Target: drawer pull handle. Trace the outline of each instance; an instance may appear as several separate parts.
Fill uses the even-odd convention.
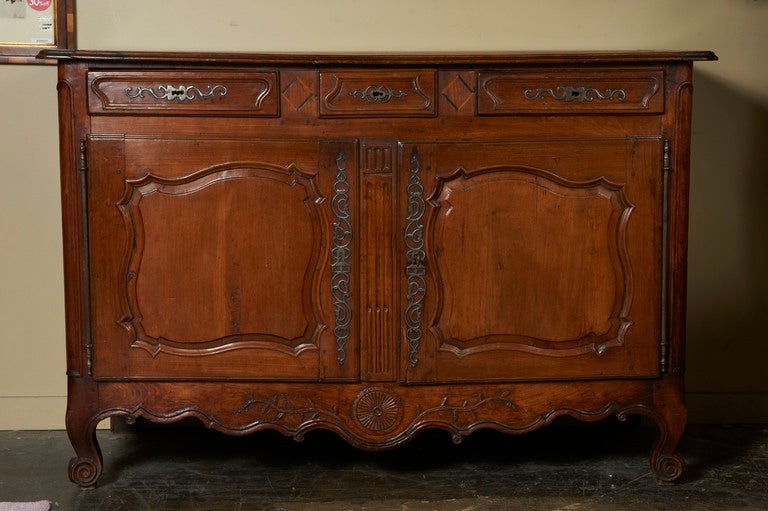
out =
[[[370,103],[387,103],[394,98],[399,98],[407,96],[407,91],[403,90],[398,90],[396,91],[390,87],[382,85],[370,85],[363,90],[358,89],[347,93],[352,97],[358,97]]]
[[[615,99],[620,102],[626,100],[626,92],[622,89],[606,89],[604,93],[595,88],[590,87],[556,86],[557,93],[550,88],[538,88],[534,90],[529,88],[524,91],[525,98],[529,100],[545,99],[545,94],[556,100],[569,102],[573,101],[582,102],[591,102],[595,99],[604,100],[611,100]]]
[[[148,93],[157,100],[164,99],[168,101],[180,101],[193,100],[197,98],[203,99],[212,98],[218,92],[221,97],[226,96],[228,91],[224,85],[207,86],[207,90],[203,92],[196,86],[192,85],[188,86],[182,85],[175,87],[171,85],[162,85],[158,87],[159,93],[155,91],[153,87],[137,87],[134,94],[133,88],[129,87],[125,90],[125,94],[131,99],[140,98],[145,98],[144,94]]]

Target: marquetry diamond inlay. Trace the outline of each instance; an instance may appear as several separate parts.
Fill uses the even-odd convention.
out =
[[[310,105],[315,95],[314,87],[306,83],[299,74],[289,78],[286,85],[282,88],[281,92],[284,104],[289,107],[293,112],[299,112],[311,110]]]
[[[441,94],[449,105],[457,112],[468,113],[474,113],[474,100],[476,89],[475,85],[476,79],[474,72],[467,72],[465,73],[457,73],[441,90]]]

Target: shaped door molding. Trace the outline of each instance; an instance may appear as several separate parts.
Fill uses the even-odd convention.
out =
[[[328,265],[328,249],[322,240],[331,238],[331,227],[324,208],[318,206],[325,200],[318,192],[313,175],[304,172],[293,164],[284,167],[258,162],[234,162],[210,167],[181,178],[171,179],[148,174],[139,179],[127,181],[124,195],[118,203],[124,222],[129,250],[126,254],[121,275],[125,275],[124,316],[119,323],[134,335],[133,346],[147,351],[154,357],[161,353],[183,356],[205,356],[242,348],[270,349],[297,356],[303,351],[318,349],[318,340],[327,323],[319,304],[321,269]],[[271,233],[293,232],[289,239],[312,240],[311,244],[271,244],[253,231],[265,222],[283,222],[280,228],[270,228]],[[208,310],[200,300],[218,293],[227,293],[226,311]],[[184,224],[184,209],[192,209],[211,216],[211,222]],[[190,252],[198,258],[186,261],[181,273],[167,274],[170,260],[183,260]],[[248,224],[241,223],[250,216],[237,209],[251,209],[258,217]],[[177,320],[171,319],[175,309],[185,311],[186,315]],[[279,281],[284,284],[284,289],[275,289],[266,281]],[[281,271],[283,278],[262,277]],[[197,338],[185,337],[185,332],[196,332]],[[256,304],[263,310],[243,310]],[[299,274],[303,278],[293,280],[287,277]],[[215,320],[223,314],[227,321]],[[163,245],[152,248],[159,239]],[[247,271],[257,267],[266,271]],[[223,283],[216,275],[225,275]],[[213,247],[222,254],[211,253]],[[168,235],[176,236],[169,242]]]
[[[603,178],[580,181],[567,179],[542,169],[522,166],[495,166],[469,171],[460,167],[449,175],[437,177],[437,183],[427,202],[431,205],[426,225],[428,255],[436,296],[436,305],[429,329],[438,340],[439,348],[460,357],[487,351],[515,350],[553,357],[567,357],[592,352],[599,354],[612,347],[620,346],[631,323],[627,318],[631,307],[634,287],[627,245],[627,230],[633,206],[627,200],[620,185]],[[557,258],[541,257],[547,251],[568,251],[568,262],[590,261],[590,265],[581,269],[579,279],[558,278]],[[480,303],[509,310],[491,311],[483,317],[474,317],[465,310],[468,305]],[[586,296],[606,295],[599,300],[601,307],[592,302],[569,303],[568,295],[575,292],[574,285]],[[471,264],[472,254],[483,245],[485,262]],[[526,301],[516,301],[515,286],[522,286]],[[583,326],[571,321],[574,317],[590,319]],[[485,224],[479,229],[476,218],[485,218]],[[607,267],[613,278],[603,282]],[[486,272],[475,277],[466,276],[473,272]],[[583,225],[567,223],[578,219]]]

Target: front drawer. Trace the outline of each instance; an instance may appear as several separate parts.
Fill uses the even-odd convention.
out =
[[[591,69],[556,69],[514,72],[481,72],[478,76],[478,115],[500,115],[554,113],[660,113],[664,109],[663,70],[659,68],[616,69],[611,68],[595,68]]]
[[[320,89],[321,93],[320,112],[321,117],[431,117],[436,114],[435,103],[435,94],[436,72],[432,69],[409,69],[404,70],[332,70],[320,72]]]
[[[117,113],[155,115],[225,115],[274,117],[279,115],[279,102],[276,72],[211,72],[165,71],[132,72],[127,71],[105,71],[88,73],[89,93],[89,110],[91,114]]]

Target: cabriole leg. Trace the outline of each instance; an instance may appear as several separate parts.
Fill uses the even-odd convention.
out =
[[[671,402],[657,410],[658,415],[654,417],[659,429],[658,436],[650,457],[651,467],[659,484],[669,483],[679,478],[685,470],[685,462],[681,455],[675,452],[685,429],[687,418],[687,413],[684,405],[679,402]]]
[[[66,417],[66,427],[68,436],[77,456],[69,461],[69,474],[70,480],[84,489],[90,489],[95,488],[97,479],[101,476],[103,460],[96,436],[96,428],[98,421],[92,411],[96,404],[94,389],[95,385],[91,382],[72,378],[69,383],[68,407]]]
[[[658,484],[668,484],[679,478],[685,471],[684,458],[675,451],[685,429],[687,418],[687,411],[682,397],[683,393],[682,381],[680,377],[667,377],[656,384],[652,390],[653,398],[653,405],[642,405],[632,406],[622,409],[617,415],[618,419],[623,421],[630,415],[638,414],[647,416],[654,420],[658,428],[658,434],[650,455],[650,464]]]

